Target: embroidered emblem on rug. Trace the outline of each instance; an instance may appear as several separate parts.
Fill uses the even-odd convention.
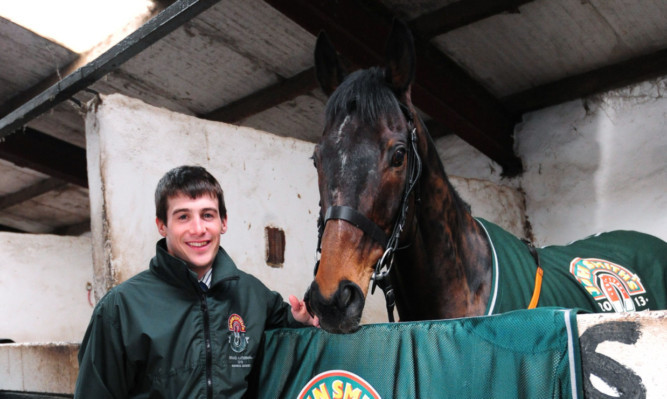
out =
[[[354,398],[359,399],[380,399],[379,394],[367,381],[355,374],[344,370],[330,370],[317,375],[310,380],[303,388],[297,397],[299,399],[350,399]]]
[[[649,304],[647,298],[643,295],[646,291],[639,277],[625,267],[606,260],[591,258],[574,258],[570,264],[570,272],[584,288],[597,302],[602,312],[628,312],[647,309]]]

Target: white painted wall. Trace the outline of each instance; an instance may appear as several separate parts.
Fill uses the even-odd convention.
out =
[[[537,244],[542,245],[567,243],[594,233],[616,229],[636,230],[652,234],[667,241],[667,118],[667,99],[663,94],[667,86],[667,77],[606,93],[582,100],[573,101],[526,114],[516,129],[515,142],[517,153],[523,160],[525,172],[519,179],[501,179],[502,168],[456,137],[443,138],[436,143],[448,173],[461,176],[488,180],[523,189],[526,199],[526,212]]]
[[[259,277],[267,286],[281,293],[286,298],[290,293],[301,297],[312,281],[317,236],[316,225],[319,197],[315,170],[310,159],[313,149],[312,143],[286,138],[247,128],[206,121],[146,105],[140,101],[112,94],[93,106],[88,115],[86,128],[96,293],[98,298],[110,287],[145,269],[154,253],[154,246],[159,237],[155,225],[154,190],[160,177],[170,168],[184,164],[199,164],[208,169],[220,182],[223,188],[228,209],[228,231],[220,241],[240,268]],[[462,192],[477,200],[473,205],[476,214],[497,222],[522,235],[522,224],[515,222],[523,217],[522,198],[516,190],[479,180],[452,179]],[[264,229],[267,225],[285,230],[286,246],[284,267],[277,269],[266,266]],[[363,322],[386,321],[384,299],[379,289],[367,304]]]
[[[92,312],[92,306],[89,304],[86,287],[92,280],[91,240],[89,236],[71,237],[9,233],[0,233],[0,257],[2,261],[2,272],[0,278],[0,338],[8,338],[18,343],[35,342],[80,342]]]
[[[574,101],[525,115],[523,122],[516,130],[517,149],[527,169],[522,179],[522,185],[527,194],[527,213],[540,242],[561,244],[583,236],[603,231],[617,229],[639,230],[667,240],[667,99],[663,94],[667,86],[667,79],[644,83],[583,100]]]

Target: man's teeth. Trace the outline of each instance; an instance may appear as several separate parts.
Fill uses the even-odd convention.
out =
[[[208,242],[190,242],[189,244],[190,246],[199,247],[205,246]]]

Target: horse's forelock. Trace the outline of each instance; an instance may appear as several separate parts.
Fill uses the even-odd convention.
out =
[[[378,66],[369,69],[356,71],[348,76],[334,92],[328,100],[325,111],[326,115],[326,126],[330,129],[334,129],[343,122],[348,115],[353,114],[362,124],[377,129],[383,121],[389,120],[393,123],[400,113],[399,103],[391,89],[385,83],[383,71]]]

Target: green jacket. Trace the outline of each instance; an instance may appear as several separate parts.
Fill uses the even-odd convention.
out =
[[[140,273],[109,291],[97,304],[82,342],[78,356],[80,368],[74,398],[89,399],[122,398],[242,398],[248,387],[248,377],[265,330],[278,327],[302,326],[292,318],[289,306],[278,293],[271,291],[256,278],[239,270],[225,251],[221,247],[214,262],[210,289],[205,293],[198,285],[196,274],[188,269],[185,262],[168,254],[164,238],[157,243],[156,256],[151,260],[149,269]]]

